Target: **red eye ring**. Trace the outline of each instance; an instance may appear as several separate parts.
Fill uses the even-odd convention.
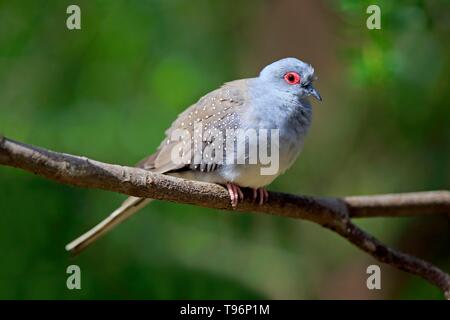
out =
[[[300,75],[298,73],[294,72],[289,72],[284,75],[284,79],[288,84],[292,85],[299,84],[301,80]]]

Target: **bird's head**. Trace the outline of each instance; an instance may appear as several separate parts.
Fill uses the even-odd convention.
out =
[[[299,60],[295,58],[284,58],[273,63],[265,67],[260,73],[259,78],[271,87],[281,91],[290,93],[300,98],[311,96],[315,97],[317,100],[321,101],[322,99],[318,91],[314,88],[312,84],[317,78],[314,74],[314,69],[311,65]]]

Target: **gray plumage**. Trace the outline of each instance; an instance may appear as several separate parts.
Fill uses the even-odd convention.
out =
[[[205,95],[196,103],[181,113],[166,132],[166,136],[155,153],[138,164],[139,167],[159,173],[163,173],[188,179],[223,184],[231,183],[243,187],[260,188],[269,184],[292,165],[301,150],[311,122],[312,109],[307,97],[312,95],[321,101],[320,95],[311,85],[315,79],[313,66],[294,58],[287,58],[275,62],[265,67],[256,78],[245,79],[228,82],[220,88]],[[202,149],[214,142],[213,130],[223,131],[227,129],[279,129],[279,169],[274,175],[260,175],[261,164],[225,164],[221,163],[195,164],[177,164],[172,161],[171,152],[178,142],[170,140],[171,133],[177,129],[186,129],[193,135],[195,123],[201,123],[204,131],[202,145]],[[109,222],[103,222],[86,234],[66,246],[69,251],[80,250],[117,224],[145,205],[151,199],[142,199],[131,197],[108,218]],[[298,73],[301,82],[293,84],[286,81],[286,74],[291,72]]]

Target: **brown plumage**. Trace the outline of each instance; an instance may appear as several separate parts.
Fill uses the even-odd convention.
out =
[[[170,138],[174,130],[178,129],[187,130],[192,138],[194,135],[194,124],[202,124],[203,133],[202,150],[209,144],[214,142],[213,130],[218,130],[221,132],[228,129],[238,129],[240,120],[241,108],[245,108],[247,85],[246,79],[242,79],[226,83],[220,88],[215,90],[200,98],[198,102],[192,105],[179,115],[168,130],[165,131],[166,136],[155,153],[146,158],[137,164],[138,167],[160,173],[167,173],[181,169],[200,170],[205,166],[190,164],[182,165],[173,163],[171,159],[171,154],[173,147],[177,145],[180,141],[171,141]]]

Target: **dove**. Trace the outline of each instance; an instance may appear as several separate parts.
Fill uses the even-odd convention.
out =
[[[265,187],[292,165],[301,151],[312,120],[312,108],[309,98],[313,97],[321,101],[321,96],[313,86],[313,81],[318,80],[311,65],[295,58],[284,58],[264,67],[257,77],[231,81],[205,95],[179,115],[166,132],[166,136],[155,153],[138,163],[137,167],[157,173],[164,174],[186,179],[220,184],[227,188],[231,204],[234,209],[244,197],[241,187],[253,188],[253,200],[257,200],[261,206],[268,201],[269,195]],[[67,245],[66,250],[74,253],[79,252],[97,239],[147,205],[152,199],[129,197],[123,204],[97,225],[87,232]],[[244,153],[242,162],[230,161],[239,158],[234,144],[236,140],[236,132],[246,132],[255,129],[257,138],[244,140],[248,148],[261,151],[269,147],[267,141],[264,145],[261,139],[263,129],[273,132],[270,146],[272,155],[278,154],[276,171],[269,174],[263,174],[264,165],[261,161],[249,162],[249,156]],[[194,161],[196,156],[212,146],[215,148],[208,159],[202,158],[198,161]],[[218,137],[227,137],[232,130],[232,144],[224,143]],[[203,134],[196,138],[199,125]],[[225,154],[224,159],[216,159],[218,154]],[[176,136],[183,139],[172,139]]]

